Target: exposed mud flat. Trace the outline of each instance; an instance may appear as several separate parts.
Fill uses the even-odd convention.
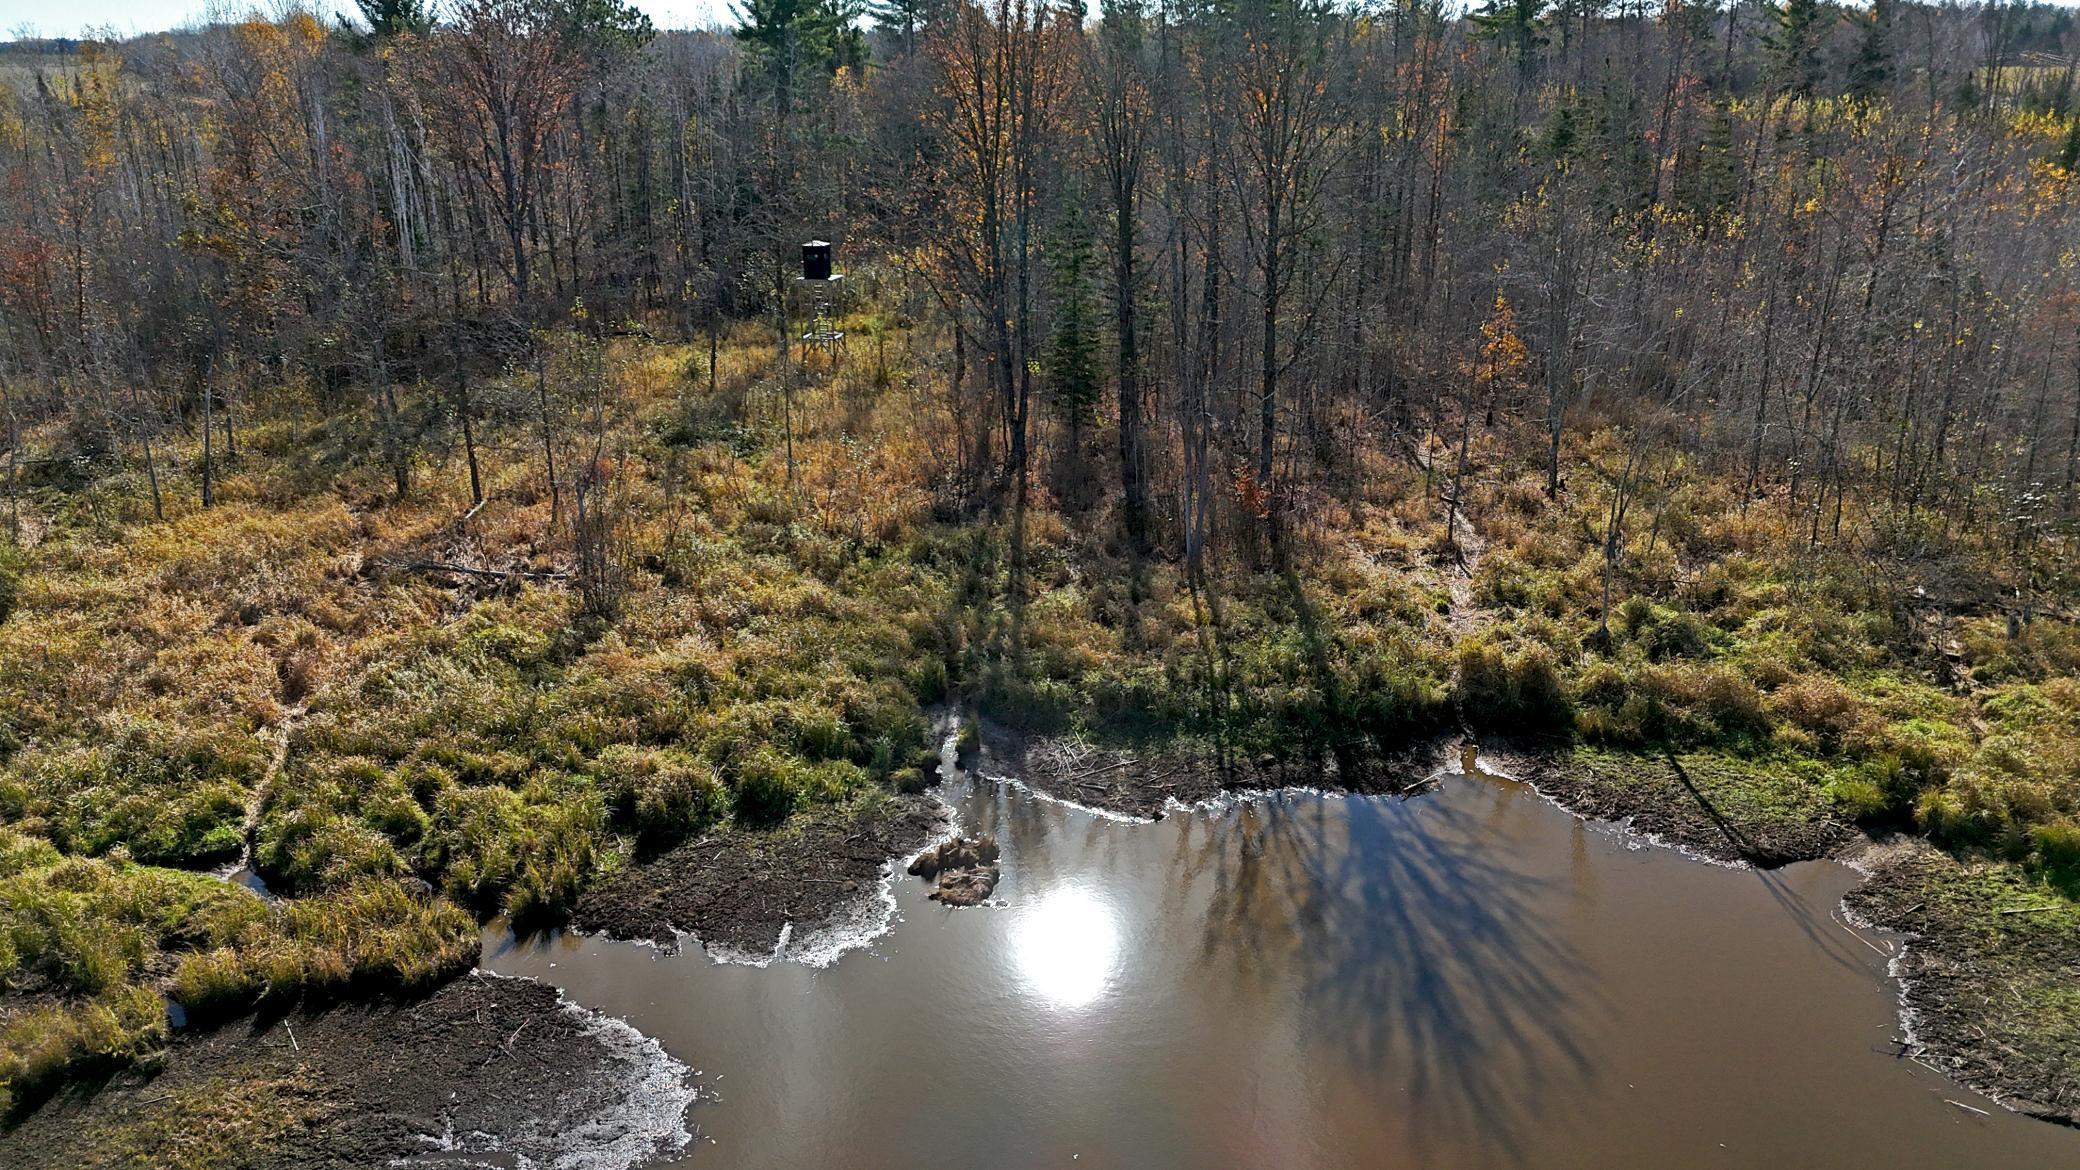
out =
[[[128,1071],[102,1085],[75,1085],[0,1137],[0,1165],[73,1168],[206,1167],[216,1170],[355,1170],[385,1166],[507,1167],[511,1170],[627,1170],[683,1151],[693,1138],[685,1114],[698,1094],[688,1069],[628,1025],[564,1000],[556,989],[538,981],[471,973],[416,1003],[348,1004],[264,1020],[245,1020],[177,1041],[157,1069]]]
[[[721,958],[772,955],[794,940],[872,931],[859,920],[884,900],[880,887],[893,864],[953,831],[948,810],[927,796],[897,796],[862,805],[804,811],[776,832],[733,830],[687,844],[600,881],[580,899],[573,917],[574,928],[625,940],[646,940],[671,949],[688,933]]]

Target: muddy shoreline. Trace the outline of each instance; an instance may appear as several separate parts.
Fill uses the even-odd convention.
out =
[[[1834,821],[1765,816],[1729,804],[1715,792],[1714,767],[1676,756],[1630,758],[1622,775],[1607,765],[1565,758],[1561,753],[1511,741],[1483,741],[1479,746],[1479,755],[1578,817],[1623,823],[1629,831],[1717,862],[1752,865],[1763,870],[1801,861],[1835,858],[1866,840],[1853,825]]]
[[[1843,899],[1853,916],[1909,937],[1891,969],[1902,988],[1902,1057],[1917,1060],[2021,1113],[2070,1126],[2080,1126],[2080,911],[2058,906],[2008,872],[1968,866],[1918,840],[1906,839],[1873,845],[1851,862],[1869,876]]]
[[[132,1068],[100,1084],[74,1084],[0,1135],[0,1164],[94,1169],[138,1166],[258,1170],[355,1170],[384,1165],[470,1166],[571,1165],[596,1170],[627,1170],[683,1149],[692,1141],[685,1112],[697,1095],[688,1070],[630,1027],[570,1003],[544,983],[471,972],[415,1002],[346,1003],[237,1022],[177,1040],[153,1068]]]
[[[1371,795],[1403,795],[1419,790],[1450,757],[1453,740],[1439,738],[1390,753],[1367,749],[1288,757],[1247,758],[1223,753],[1202,745],[1174,743],[1131,749],[1098,745],[1063,737],[1025,737],[998,727],[983,727],[978,772],[987,777],[1008,777],[1043,796],[1120,816],[1152,821],[1172,810],[1240,794],[1294,788]]]
[[[579,899],[571,922],[575,929],[623,940],[642,940],[673,948],[683,935],[692,935],[712,951],[741,955],[767,955],[780,946],[783,929],[799,933],[844,919],[872,894],[891,865],[953,831],[948,811],[929,796],[892,796],[860,804],[804,811],[775,831],[733,829],[689,843],[601,879]]]
[[[1805,860],[1839,859],[1865,874],[1842,903],[1862,923],[1905,936],[1890,971],[1900,988],[1900,1054],[2020,1113],[2055,1123],[2080,1127],[2080,907],[2059,907],[2006,870],[1965,865],[1917,837],[1879,841],[1842,823],[1744,821],[1728,817],[1675,762],[1646,760],[1646,781],[1617,782],[1592,767],[1568,767],[1546,751],[1505,743],[1481,746],[1481,756],[1577,817],[1622,823],[1627,830],[1716,862],[1768,868]]]
[[[632,1028],[564,1000],[546,984],[470,972],[415,1000],[351,999],[232,1019],[213,1029],[186,1029],[153,1061],[62,1088],[0,1133],[0,1165],[100,1168],[207,1167],[211,1170],[337,1170],[388,1165],[498,1167],[567,1165],[592,1170],[631,1170],[683,1149],[693,1140],[684,1114],[696,1095],[688,1069]],[[770,954],[787,931],[812,931],[870,910],[889,867],[953,831],[948,810],[929,796],[895,796],[804,812],[775,831],[734,830],[688,844],[601,880],[579,901],[576,928],[675,947],[689,933],[719,954]]]

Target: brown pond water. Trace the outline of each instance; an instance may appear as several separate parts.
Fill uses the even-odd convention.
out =
[[[593,938],[487,939],[485,968],[549,980],[578,1002],[624,1018],[702,1073],[705,1095],[688,1114],[700,1142],[673,1165],[736,1170],[941,1167],[1208,1168],[1886,1168],[2080,1168],[2080,1133],[2007,1113],[1897,1053],[1896,991],[1884,975],[1892,940],[1844,926],[1836,904],[1858,875],[1839,864],[1801,864],[1771,873],[1709,866],[1564,814],[1516,783],[1448,774],[1436,790],[1403,800],[1288,793],[1138,824],[1115,821],[998,784],[948,789],[966,831],[996,832],[1004,850],[1000,906],[950,911],[926,900],[920,880],[897,875],[892,932],[820,969],[785,960],[762,968]]]

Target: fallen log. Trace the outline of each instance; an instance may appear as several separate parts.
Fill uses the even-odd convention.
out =
[[[442,562],[412,561],[407,562],[391,561],[377,561],[376,566],[406,571],[432,573],[451,573],[493,579],[561,580],[568,578],[569,573],[562,571],[508,570],[485,569]]]

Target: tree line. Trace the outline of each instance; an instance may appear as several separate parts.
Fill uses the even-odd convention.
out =
[[[1415,460],[1456,509],[1473,450],[1497,439],[1537,456],[1549,497],[1592,483],[1607,494],[1606,559],[1618,556],[1632,503],[1684,469],[1709,469],[1792,521],[1805,545],[1927,550],[1965,536],[2012,559],[2026,600],[2080,505],[2080,333],[2076,15],[2044,4],[1495,1],[1463,14],[1437,0],[1102,0],[1098,9],[1034,0],[748,0],[733,31],[660,31],[620,0],[360,0],[358,17],[329,23],[305,11],[117,42],[17,43],[0,56],[0,350],[13,476],[33,457],[144,465],[157,493],[159,451],[174,437],[201,441],[204,504],[216,460],[236,453],[239,415],[291,377],[376,421],[368,452],[408,495],[429,415],[399,397],[406,386],[462,436],[473,501],[482,379],[542,364],[544,330],[574,325],[708,339],[744,320],[766,321],[787,364],[797,245],[819,235],[900,278],[944,372],[934,392],[957,436],[940,484],[950,508],[1007,519],[1014,611],[1035,474],[1063,506],[1104,507],[1125,549],[1179,558],[1196,578],[1216,552],[1255,567],[1289,567],[1317,504],[1358,490],[1378,458]],[[66,452],[27,452],[24,429],[64,420]],[[1617,438],[1575,454],[1568,435],[1598,428]]]

